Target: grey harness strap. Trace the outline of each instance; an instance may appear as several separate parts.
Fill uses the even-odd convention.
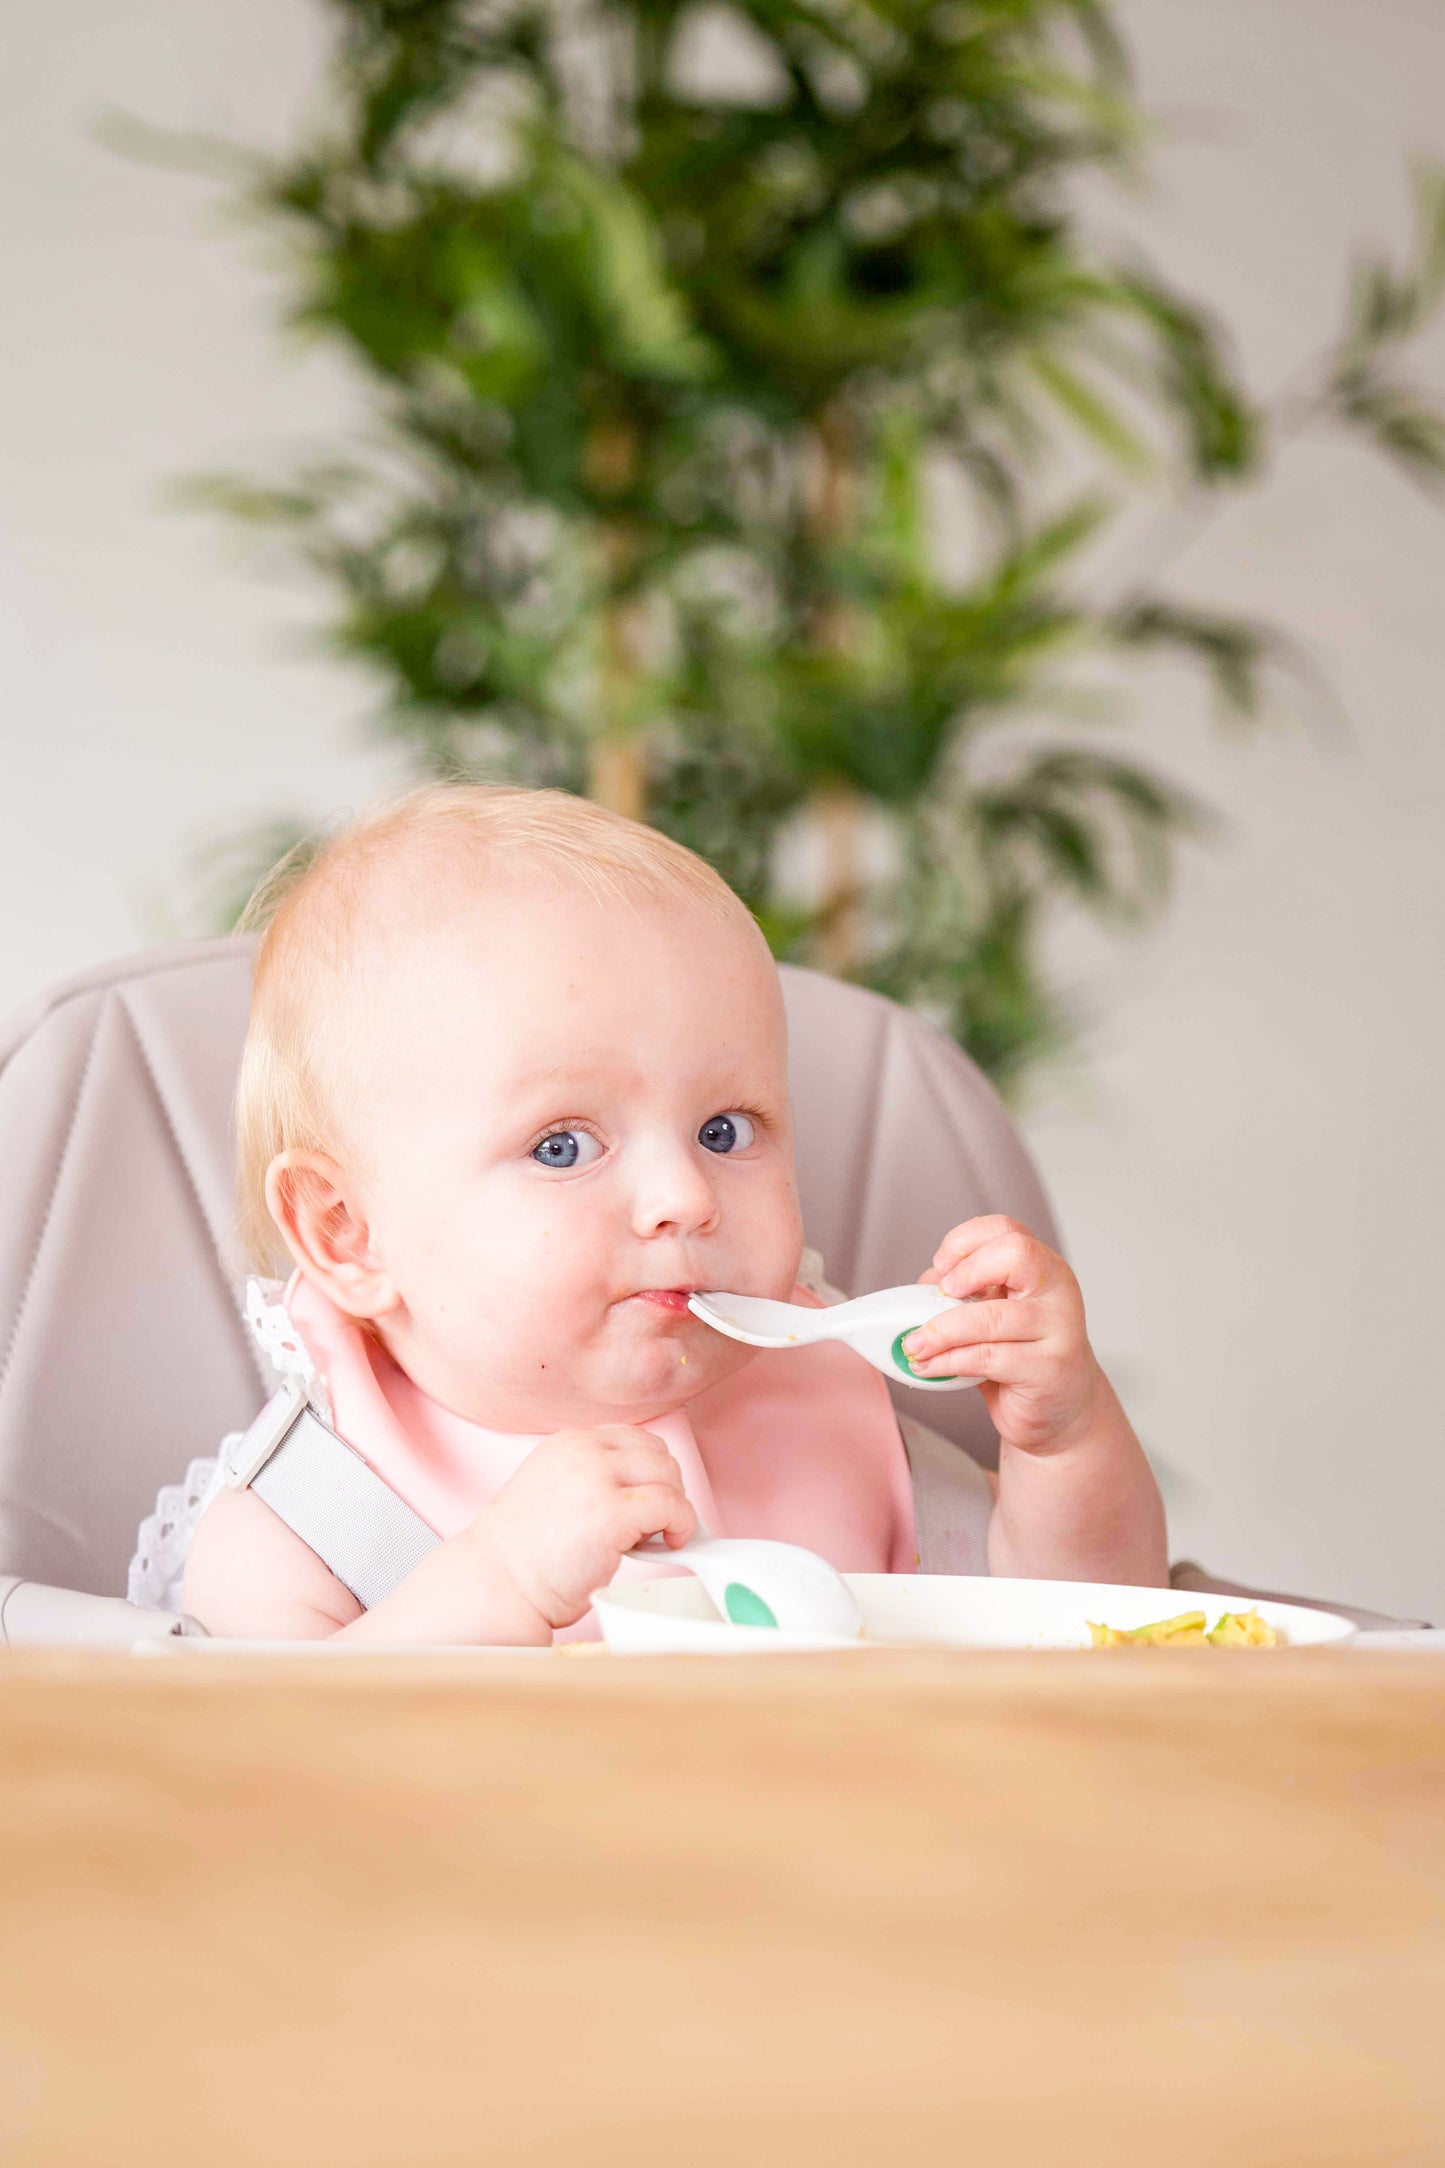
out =
[[[304,1383],[289,1377],[223,1459],[223,1479],[234,1488],[250,1487],[312,1549],[367,1610],[382,1599],[436,1547],[441,1538],[310,1408]]]

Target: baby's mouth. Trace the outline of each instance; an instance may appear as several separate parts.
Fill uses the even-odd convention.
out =
[[[681,1314],[688,1314],[688,1295],[693,1290],[686,1288],[637,1290],[629,1299],[641,1301],[653,1306]]]

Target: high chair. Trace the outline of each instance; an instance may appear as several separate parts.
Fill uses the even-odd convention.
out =
[[[245,1272],[231,1245],[233,1158],[229,1116],[249,1000],[253,940],[235,937],[158,949],[87,972],[33,1001],[0,1036],[0,1639],[122,1643],[179,1629],[176,1619],[119,1603],[138,1525],[162,1484],[179,1480],[190,1459],[213,1452],[224,1433],[244,1429],[274,1386],[242,1325],[237,1295]],[[971,1060],[940,1031],[883,997],[804,969],[783,966],[805,1240],[823,1256],[828,1281],[849,1293],[916,1279],[945,1228],[980,1212],[1008,1212],[1054,1243],[1054,1224],[1037,1174],[997,1095]],[[992,1466],[998,1445],[980,1394],[928,1395],[936,1480],[953,1452]],[[890,1387],[905,1420],[919,1416],[902,1385]]]

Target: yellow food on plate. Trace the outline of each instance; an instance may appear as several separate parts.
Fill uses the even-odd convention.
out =
[[[1223,1613],[1212,1630],[1206,1628],[1206,1613],[1196,1609],[1129,1630],[1087,1621],[1094,1648],[1136,1646],[1168,1646],[1208,1645],[1216,1647],[1271,1647],[1285,1644],[1285,1636],[1262,1619],[1254,1607],[1241,1612]]]
[[[1240,1646],[1260,1646],[1269,1647],[1283,1645],[1288,1637],[1264,1621],[1254,1608],[1243,1612],[1223,1614],[1207,1638],[1213,1645],[1225,1647]]]

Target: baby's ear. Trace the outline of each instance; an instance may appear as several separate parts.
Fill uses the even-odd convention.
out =
[[[353,1180],[331,1156],[311,1150],[290,1150],[277,1155],[266,1171],[266,1203],[295,1262],[348,1314],[362,1318],[377,1317],[396,1307],[399,1296],[373,1248],[365,1206]]]

